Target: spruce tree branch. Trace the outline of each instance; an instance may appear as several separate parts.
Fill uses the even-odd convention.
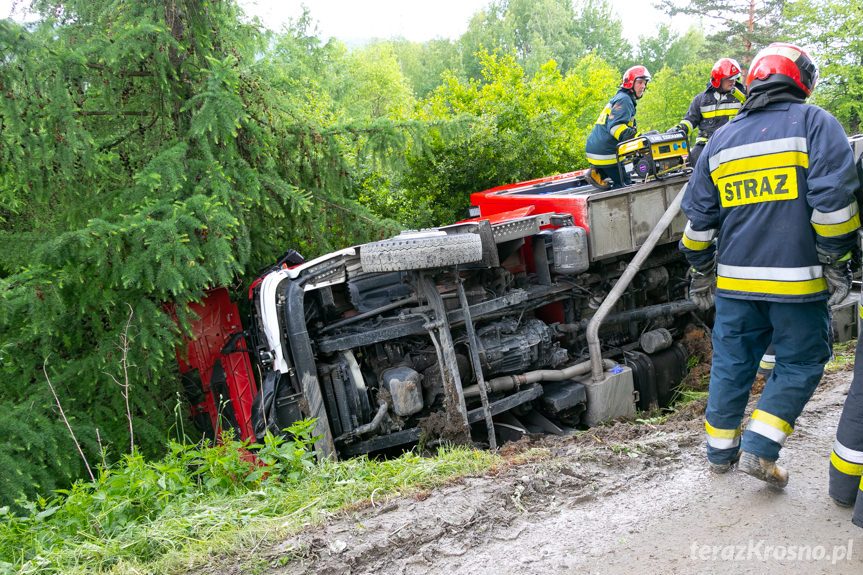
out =
[[[111,115],[122,116],[147,116],[151,114],[151,112],[143,111],[121,111],[102,110],[90,111],[83,110],[75,112],[75,115],[79,117],[98,116],[107,116]]]
[[[378,226],[380,223],[376,221],[371,218],[358,214],[343,206],[334,203],[318,196],[313,193],[310,193],[311,197],[329,206],[337,209],[356,217]]]
[[[159,115],[154,115],[149,124],[145,126],[139,124],[136,128],[134,128],[124,135],[123,135],[108,143],[104,144],[97,149],[101,152],[108,150],[118,145],[136,133],[142,133],[150,129],[156,123],[159,118]]]
[[[154,75],[153,72],[143,71],[129,71],[125,70],[117,71],[112,70],[102,65],[91,63],[85,63],[86,67],[94,70],[105,71],[120,77],[150,77]]]
[[[84,463],[88,473],[92,481],[96,481],[94,475],[78,441],[69,423],[62,406],[50,379],[47,372],[47,365],[48,357],[45,357],[43,363],[43,372],[56,404],[60,412],[62,418],[69,432]]]

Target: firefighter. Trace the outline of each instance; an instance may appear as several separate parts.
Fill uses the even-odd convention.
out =
[[[618,188],[630,183],[628,175],[621,176],[617,162],[617,143],[636,137],[637,133],[635,116],[637,100],[641,98],[651,77],[647,67],[637,64],[624,72],[621,85],[617,92],[604,108],[593,126],[586,142],[586,156],[591,167],[590,176],[598,187],[605,187],[604,180],[609,177],[612,181],[611,188]]]
[[[863,527],[863,453],[863,361],[855,362],[854,375],[840,419],[830,460],[829,477],[829,494],[838,505],[845,507],[854,506],[852,522],[859,527]],[[859,337],[855,357],[863,357],[863,337]]]
[[[739,470],[781,488],[787,484],[788,472],[776,464],[781,448],[820,379],[830,355],[828,304],[843,300],[852,283],[848,263],[860,222],[855,194],[859,186],[850,145],[840,123],[824,109],[803,103],[817,84],[817,66],[801,48],[787,43],[774,43],[755,55],[748,76],[749,96],[736,117],[709,139],[685,191],[681,206],[688,219],[680,246],[691,266],[690,298],[704,310],[716,303],[712,341],[714,350],[706,416],[707,456],[712,472],[726,472],[739,457]],[[742,437],[740,426],[759,361],[772,340],[776,363]]]
[[[738,80],[741,75],[741,68],[736,60],[729,58],[722,58],[715,63],[711,71],[710,79],[705,90],[694,97],[683,120],[667,132],[681,132],[687,139],[697,126],[699,133],[689,155],[689,165],[694,166],[710,136],[737,114],[746,97],[745,88]]]

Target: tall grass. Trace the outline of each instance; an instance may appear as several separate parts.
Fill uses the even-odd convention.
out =
[[[362,457],[346,461],[314,461],[308,447],[312,441],[309,425],[293,427],[294,441],[270,438],[262,445],[251,446],[232,440],[216,446],[169,444],[168,454],[160,461],[148,462],[135,453],[116,465],[101,469],[93,482],[79,483],[48,498],[19,502],[25,512],[19,515],[0,508],[0,572],[60,574],[131,573],[160,573],[183,572],[214,554],[235,553],[241,555],[266,540],[283,537],[329,513],[353,506],[366,505],[393,495],[430,488],[464,475],[481,474],[501,460],[495,454],[464,448],[446,448],[430,459],[408,453],[394,459],[378,461]],[[249,449],[255,449],[258,459],[249,456]]]

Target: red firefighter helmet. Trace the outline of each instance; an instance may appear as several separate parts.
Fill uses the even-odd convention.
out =
[[[621,87],[627,89],[632,89],[636,80],[640,78],[643,78],[650,82],[651,78],[650,73],[646,67],[642,65],[636,65],[626,70],[623,76]]]
[[[719,89],[722,80],[728,78],[734,78],[735,80],[741,76],[741,69],[739,64],[735,59],[729,58],[722,58],[717,61],[712,68],[710,81],[712,86]]]
[[[787,43],[776,42],[759,51],[751,63],[747,79],[747,83],[750,92],[763,86],[775,83],[781,83],[796,86],[808,97],[818,82],[818,70],[817,66],[807,53],[797,46]]]

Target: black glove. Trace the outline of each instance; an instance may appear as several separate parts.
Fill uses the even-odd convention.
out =
[[[823,271],[830,296],[828,300],[828,305],[832,306],[837,304],[844,300],[850,291],[852,282],[852,275],[847,260],[829,265],[823,265]]]
[[[828,306],[836,305],[845,299],[850,291],[852,282],[852,275],[849,264],[850,262],[850,253],[840,256],[823,252],[819,248],[818,256],[823,265],[823,273],[830,296],[828,300]]]
[[[692,301],[703,311],[707,311],[714,306],[715,298],[715,291],[716,277],[713,264],[700,270],[693,268],[689,272],[691,277],[688,297]]]
[[[685,138],[688,137],[688,133],[685,128],[679,125],[675,125],[667,130],[666,133],[671,134],[679,134],[680,136]]]
[[[636,128],[632,127],[628,127],[621,133],[619,141],[621,142],[635,138],[638,134]]]

